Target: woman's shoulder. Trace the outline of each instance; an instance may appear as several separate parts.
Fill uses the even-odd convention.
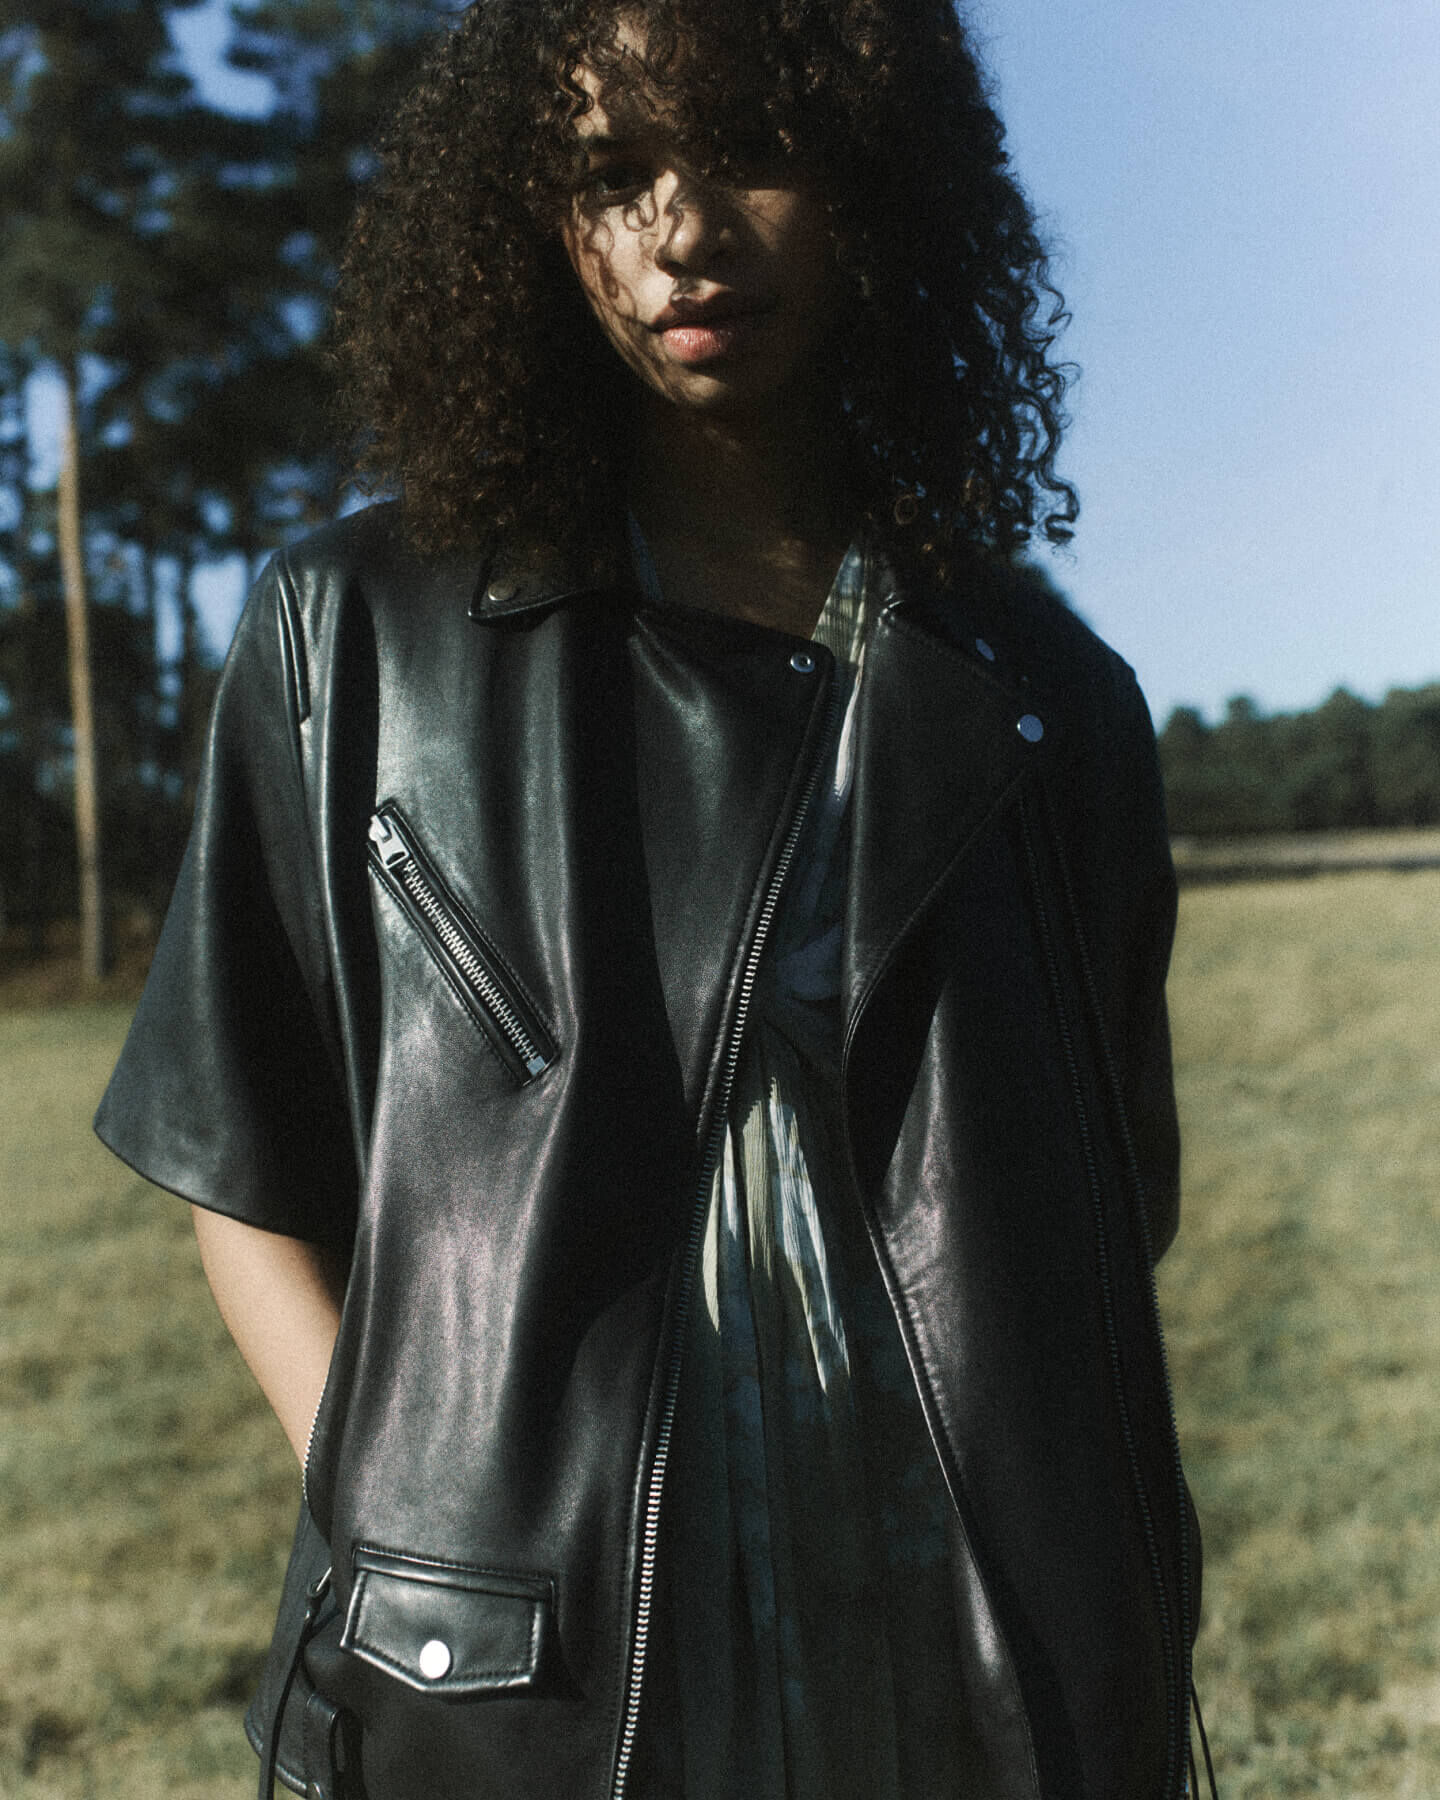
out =
[[[1063,591],[1046,571],[1030,563],[1007,565],[999,579],[997,596],[1008,630],[1039,678],[1074,689],[1093,692],[1096,697],[1124,695],[1135,688],[1136,678],[1130,664],[1077,612]]]
[[[1044,569],[1031,563],[976,553],[957,568],[943,590],[935,591],[921,607],[934,627],[968,655],[975,649],[999,679],[1020,684],[1083,733],[1109,735],[1118,726],[1138,726],[1148,733],[1148,713],[1132,666],[1087,623]]]
[[[413,588],[453,576],[458,569],[478,574],[487,559],[487,551],[480,545],[430,555],[415,546],[407,530],[403,510],[398,500],[384,500],[365,505],[316,529],[277,553],[272,564],[280,579],[297,589],[323,589],[357,581],[374,588],[400,581]]]
[[[409,535],[399,502],[383,501],[363,507],[325,525],[275,553],[260,580],[252,604],[278,608],[284,633],[318,648],[357,610],[368,616],[380,637],[387,637],[393,628],[405,635],[422,623],[430,628],[451,615],[464,619],[489,567],[492,556],[483,545],[430,554],[416,547]]]

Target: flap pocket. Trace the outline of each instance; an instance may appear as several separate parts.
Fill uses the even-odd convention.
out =
[[[547,1578],[411,1557],[357,1544],[353,1556],[354,1583],[340,1646],[421,1691],[460,1697],[529,1689],[536,1683],[553,1613],[553,1583]]]

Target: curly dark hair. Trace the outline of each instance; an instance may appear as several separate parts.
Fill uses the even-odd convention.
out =
[[[1009,169],[1000,120],[950,0],[477,0],[442,40],[392,126],[377,180],[358,213],[337,292],[337,341],[346,413],[359,434],[361,477],[398,490],[417,544],[443,549],[514,529],[593,553],[623,491],[633,381],[596,326],[559,240],[577,182],[574,118],[588,104],[575,76],[582,63],[660,107],[688,159],[720,179],[760,158],[805,172],[823,194],[845,295],[834,354],[862,502],[872,530],[943,565],[957,541],[1011,554],[1038,531],[1065,539],[1078,510],[1074,489],[1054,472],[1069,368],[1049,360],[1065,315],[1027,200]],[[617,44],[617,14],[634,27],[643,58]]]

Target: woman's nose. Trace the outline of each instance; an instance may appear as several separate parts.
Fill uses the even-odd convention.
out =
[[[723,234],[722,206],[714,190],[687,171],[668,171],[660,177],[655,190],[658,232],[656,261],[663,268],[693,270],[703,265]]]

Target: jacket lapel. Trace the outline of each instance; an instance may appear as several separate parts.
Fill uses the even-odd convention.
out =
[[[1019,681],[987,660],[989,645],[948,619],[943,635],[926,620],[923,610],[903,604],[887,606],[874,628],[860,685],[849,900],[846,921],[844,975],[847,1027],[942,880],[996,809],[1055,751],[1059,722]]]
[[[867,648],[858,704],[850,886],[845,929],[843,988],[847,1029],[943,879],[986,822],[1019,784],[1053,756],[1062,734],[1056,709],[1024,686],[1023,673],[998,663],[983,632],[1002,601],[981,577],[972,595],[902,597],[884,606]],[[474,620],[493,623],[542,611],[608,584],[566,562],[502,548],[485,559],[468,608]]]

